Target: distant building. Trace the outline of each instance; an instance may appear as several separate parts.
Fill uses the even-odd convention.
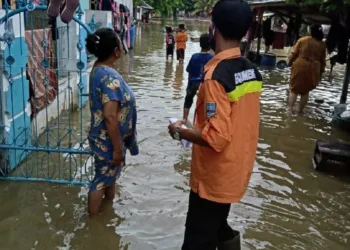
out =
[[[145,22],[149,22],[148,21],[150,17],[151,12],[153,9],[154,8],[145,2],[143,2],[138,6],[136,6],[134,12],[134,16],[137,20],[141,20]]]

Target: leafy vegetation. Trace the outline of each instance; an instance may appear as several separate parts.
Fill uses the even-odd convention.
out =
[[[218,0],[196,0],[194,4],[195,11],[198,12],[206,12],[206,13],[214,6],[217,1]]]
[[[349,12],[350,0],[288,0],[285,2],[305,6],[313,6],[319,10],[320,12],[333,16],[343,16],[347,14]]]
[[[134,0],[134,5],[136,6],[142,3],[143,2],[145,2],[153,7],[155,12],[164,18],[171,16],[175,17],[176,19],[176,14],[179,10],[184,11],[187,13],[191,13],[208,12],[218,0]]]

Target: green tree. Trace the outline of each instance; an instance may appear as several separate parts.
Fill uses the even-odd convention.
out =
[[[218,0],[195,0],[195,2],[194,7],[196,12],[205,12],[207,13],[215,4]]]
[[[182,6],[182,0],[146,0],[145,2],[152,6],[153,7],[155,12],[161,15],[161,17],[165,18],[168,17],[173,14],[174,9],[179,7]]]
[[[350,4],[350,0],[288,0],[285,2],[289,3],[301,6],[301,7],[305,6],[312,7],[319,10],[322,13],[324,13],[331,16],[343,16],[347,15],[349,8],[348,8]]]
[[[187,13],[192,13],[195,9],[195,0],[182,0],[182,7],[181,5],[180,10],[182,10],[186,12]]]
[[[133,0],[133,4],[134,6],[138,6],[144,1],[142,0]]]

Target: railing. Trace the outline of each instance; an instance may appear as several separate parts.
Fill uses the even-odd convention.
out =
[[[87,106],[88,80],[87,57],[84,46],[86,34],[92,30],[83,21],[83,13],[79,8],[73,22],[67,25],[60,22],[59,18],[55,20],[49,20],[46,14],[46,7],[42,2],[36,6],[33,1],[17,1],[18,10],[10,10],[6,2],[1,13],[0,23],[5,31],[1,41],[0,61],[0,179],[47,181],[62,183],[80,184],[91,181],[93,170],[93,159],[88,145],[86,125],[90,118],[89,110]]]

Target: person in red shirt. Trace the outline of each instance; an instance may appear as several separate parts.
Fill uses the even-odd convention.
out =
[[[166,26],[166,32],[167,32],[165,40],[166,44],[166,55],[168,61],[168,57],[171,56],[173,60],[174,52],[175,38],[173,34],[172,28],[168,26],[167,28]]]
[[[256,155],[259,133],[260,95],[262,88],[262,78],[256,67],[247,59],[241,56],[239,45],[242,38],[247,32],[252,22],[252,12],[248,3],[242,0],[219,0],[213,9],[212,20],[214,28],[213,32],[216,45],[214,58],[207,63],[204,69],[205,74],[198,93],[195,115],[194,129],[182,128],[182,121],[169,125],[169,133],[176,140],[184,139],[193,143],[190,185],[191,187],[184,240],[182,250],[241,250],[240,233],[230,227],[227,220],[232,203],[239,202],[245,193],[252,173]]]

